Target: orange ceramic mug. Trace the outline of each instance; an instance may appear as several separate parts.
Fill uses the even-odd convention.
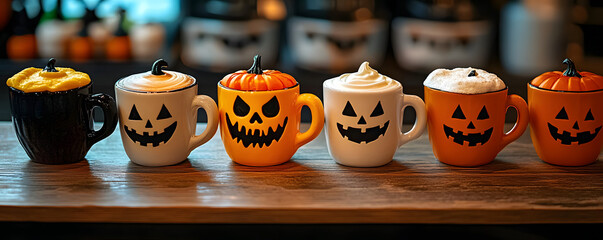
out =
[[[601,131],[603,123],[603,77],[589,72],[578,72],[570,58],[562,62],[568,65],[564,72],[556,71],[544,73],[532,80],[528,85],[528,97],[530,116],[530,129],[532,141],[537,153],[542,160],[548,163],[565,166],[581,166],[595,162],[600,154],[603,143],[603,137]]]
[[[322,104],[319,98],[311,94],[300,94],[299,85],[290,75],[272,70],[263,71],[259,69],[259,56],[256,56],[254,66],[249,70],[238,71],[225,77],[218,85],[218,102],[221,138],[228,154],[232,160],[240,164],[252,166],[267,166],[280,164],[289,160],[298,148],[316,138],[320,133],[324,124],[324,112]],[[312,115],[312,122],[309,129],[301,134],[299,128],[302,106],[308,106]]]
[[[527,127],[528,121],[528,110],[526,102],[518,95],[507,95],[508,89],[506,88],[498,91],[478,94],[467,94],[448,92],[425,87],[425,98],[429,136],[435,157],[440,161],[447,164],[459,166],[477,166],[490,163],[504,147],[521,136]],[[516,108],[518,117],[517,122],[511,131],[504,133],[505,111],[510,107]]]
[[[602,127],[603,109],[603,90],[584,92],[567,92],[542,89],[528,83],[528,97],[530,116],[530,131],[533,143],[537,153],[543,161],[553,164],[567,166],[580,166],[589,164],[596,161],[603,145],[603,138],[600,133]]]

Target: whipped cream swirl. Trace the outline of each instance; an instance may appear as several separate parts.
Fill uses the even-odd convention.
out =
[[[386,76],[379,73],[370,67],[368,62],[363,62],[356,73],[347,73],[340,76],[325,81],[324,85],[332,89],[336,89],[354,91],[382,91],[392,89],[401,89],[402,87],[400,83]]]
[[[118,87],[128,90],[146,92],[160,92],[176,90],[188,87],[195,84],[196,80],[192,77],[188,75],[179,72],[163,70],[164,75],[155,75],[151,74],[151,71],[131,75],[122,79],[117,83]]]

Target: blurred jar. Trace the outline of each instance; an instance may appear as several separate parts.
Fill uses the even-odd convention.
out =
[[[162,24],[156,23],[146,23],[144,24],[136,24],[131,27],[130,32],[130,39],[132,43],[132,55],[135,60],[144,61],[151,61],[160,58],[162,54],[162,52],[166,37],[165,38],[166,32],[165,28]]]
[[[347,71],[355,69],[364,61],[368,61],[373,65],[381,65],[387,48],[387,17],[383,10],[382,2],[377,0],[350,1],[332,0],[317,1],[313,0],[294,1],[294,16],[288,20],[288,41],[294,63],[300,67],[313,70],[336,72]]]
[[[199,1],[191,1],[190,16],[186,17],[182,24],[182,45],[181,58],[183,63],[188,66],[205,68],[210,70],[223,72],[247,68],[255,55],[260,54],[266,66],[275,65],[278,54],[278,40],[279,34],[277,22],[265,18],[258,13],[261,7],[256,0],[201,0]],[[270,11],[287,11],[283,8]]]
[[[35,34],[37,39],[37,46],[39,53],[39,57],[44,58],[66,58],[68,50],[69,40],[77,35],[78,31],[83,27],[83,22],[75,20],[65,21],[60,13],[60,5],[58,5],[56,9],[50,12],[47,12],[36,29]]]
[[[567,18],[567,14],[564,9],[562,0],[526,0],[520,1],[516,0],[507,4],[503,9],[501,13],[501,30],[500,34],[501,50],[501,60],[503,65],[507,71],[515,75],[534,76],[539,74],[559,67],[559,63],[564,57],[566,53],[565,48],[566,41],[565,37]]]
[[[492,21],[492,7],[489,1],[469,0],[450,0],[446,1],[436,0],[408,0],[403,2],[399,2],[395,8],[396,15],[392,24],[392,37],[394,53],[399,65],[407,70],[427,72],[436,68],[473,67],[483,67],[487,65],[491,51],[491,47],[494,33]]]

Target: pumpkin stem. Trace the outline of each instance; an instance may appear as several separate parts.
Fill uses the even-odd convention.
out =
[[[474,77],[478,75],[476,71],[477,70],[471,70],[469,74],[468,73],[468,77]]]
[[[562,63],[567,65],[567,69],[563,72],[563,76],[574,77],[582,77],[578,72],[575,67],[574,63],[568,58],[566,58]]]
[[[250,69],[247,70],[247,73],[254,74],[262,74],[263,72],[263,70],[261,68],[261,57],[260,55],[256,55],[255,57],[254,55],[254,60],[253,64]]]
[[[56,59],[52,58],[50,58],[47,64],[43,70],[43,71],[50,72],[58,72],[58,71],[55,67]]]
[[[168,65],[168,63],[162,59],[159,59],[155,61],[152,66],[152,71],[150,72],[154,75],[164,75],[165,73],[163,72],[161,68],[163,67],[167,67]]]

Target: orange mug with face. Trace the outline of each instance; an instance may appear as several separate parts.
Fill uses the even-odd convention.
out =
[[[567,58],[564,63],[568,64],[568,69],[564,72],[557,71],[544,73],[528,83],[528,97],[530,116],[530,129],[532,141],[539,157],[544,161],[551,164],[566,166],[580,166],[590,164],[596,161],[603,145],[603,136],[600,132],[603,125],[603,77],[587,72],[579,72],[575,70],[574,64]]]
[[[429,137],[435,157],[441,162],[452,165],[468,167],[484,165],[492,161],[504,147],[521,136],[526,129],[528,122],[528,110],[526,102],[520,97],[516,95],[508,95],[508,90],[502,81],[494,75],[478,69],[458,68],[453,70],[439,69],[432,72],[424,84],[427,119]],[[517,122],[511,131],[504,133],[505,115],[510,106],[517,110]],[[477,85],[495,79],[486,87]],[[461,81],[453,86],[445,86],[454,81]],[[458,86],[469,86],[475,85],[471,88],[458,88]],[[436,79],[435,85],[429,80]],[[485,79],[479,79],[480,74]],[[478,76],[469,76],[475,74]]]
[[[280,164],[289,160],[298,148],[316,138],[320,133],[324,124],[324,112],[322,104],[319,98],[311,94],[300,94],[299,85],[294,78],[287,74],[272,70],[262,71],[260,67],[260,56],[255,56],[254,65],[247,71],[243,70],[227,75],[218,84],[218,102],[221,137],[227,153],[234,162],[250,166],[267,166]],[[309,129],[301,134],[299,127],[302,106],[308,106],[312,115],[312,122]]]

